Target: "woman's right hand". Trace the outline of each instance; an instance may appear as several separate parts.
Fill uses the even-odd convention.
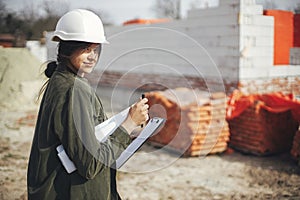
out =
[[[149,107],[148,103],[147,105],[148,99],[146,98],[142,98],[144,99],[141,99],[136,103],[132,105],[129,111],[128,117],[126,119],[123,123],[122,125],[126,130],[129,134],[136,128],[142,124],[144,124],[149,118],[148,111]]]

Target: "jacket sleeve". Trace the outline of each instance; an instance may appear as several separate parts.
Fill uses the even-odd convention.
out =
[[[88,179],[92,179],[100,172],[103,167],[110,167],[124,150],[130,144],[131,140],[127,132],[120,128],[119,128],[103,143],[98,142],[95,135],[95,126],[94,121],[95,111],[92,103],[94,98],[90,91],[86,88],[80,87],[76,85],[68,91],[63,101],[59,105],[62,107],[55,110],[62,110],[56,114],[56,116],[58,123],[58,127],[61,127],[61,130],[57,132],[66,152],[77,168],[79,174]]]

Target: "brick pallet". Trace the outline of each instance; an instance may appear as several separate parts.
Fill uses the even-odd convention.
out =
[[[273,113],[260,107],[265,104],[261,101],[255,101],[253,105],[244,110],[239,116],[232,119],[228,120],[230,132],[230,140],[229,145],[233,148],[239,150],[243,152],[261,156],[266,155],[278,153],[290,150],[292,145],[293,139],[294,136],[299,124],[293,117],[291,111],[289,110],[283,112]]]
[[[157,116],[166,118],[167,120],[164,127],[160,132],[149,139],[150,144],[161,147],[180,153],[184,156],[196,156],[224,152],[227,148],[227,143],[229,139],[229,129],[225,118],[226,110],[226,95],[223,93],[215,93],[209,96],[209,93],[197,90],[190,90],[186,88],[178,88],[173,90],[147,92],[145,96],[149,99],[150,111],[149,110],[150,116]]]

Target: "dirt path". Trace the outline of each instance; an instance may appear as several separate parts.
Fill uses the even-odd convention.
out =
[[[138,159],[134,158],[123,167],[118,174],[118,189],[122,198],[131,200],[140,199],[146,200],[173,199],[179,200],[184,199],[221,199],[259,199],[263,200],[268,199],[300,199],[300,167],[293,161],[288,153],[274,156],[262,157],[241,154],[237,152],[229,154],[212,155],[205,157],[183,158],[177,158],[178,156],[169,152],[162,151],[157,154],[153,154],[157,149],[145,144],[138,154]],[[26,174],[28,158],[34,126],[30,125],[32,115],[37,111],[35,109],[30,111],[6,111],[0,113],[0,200],[26,199]],[[139,173],[133,173],[133,171],[139,171]]]
[[[257,157],[249,155],[244,155],[237,152],[230,154],[213,155],[202,158],[179,158],[176,162],[165,168],[154,172],[138,174],[126,173],[120,173],[119,190],[124,199],[229,199],[259,199],[263,200],[268,199],[300,199],[300,172],[299,168],[290,158],[289,154],[285,154],[267,157]],[[141,165],[135,162],[135,166],[127,166],[134,168]],[[162,157],[172,156],[172,154],[166,153]],[[148,162],[147,165],[155,165],[155,163]]]

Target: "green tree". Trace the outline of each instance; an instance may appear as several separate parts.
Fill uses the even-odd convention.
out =
[[[6,9],[6,5],[4,4],[2,0],[0,0],[0,30],[3,30],[4,26],[4,19],[7,13]]]
[[[55,28],[57,22],[61,16],[70,10],[70,5],[65,1],[60,1],[44,0],[41,4],[37,4],[25,2],[23,7],[17,13],[12,11],[8,11],[5,4],[4,4],[3,0],[0,0],[0,33],[8,33],[14,35],[20,35],[24,36],[28,40],[37,40],[41,38],[44,31],[53,31]],[[104,24],[107,25],[112,24],[112,22],[108,14],[108,13],[99,10],[93,9],[88,9],[93,11],[100,16]]]

